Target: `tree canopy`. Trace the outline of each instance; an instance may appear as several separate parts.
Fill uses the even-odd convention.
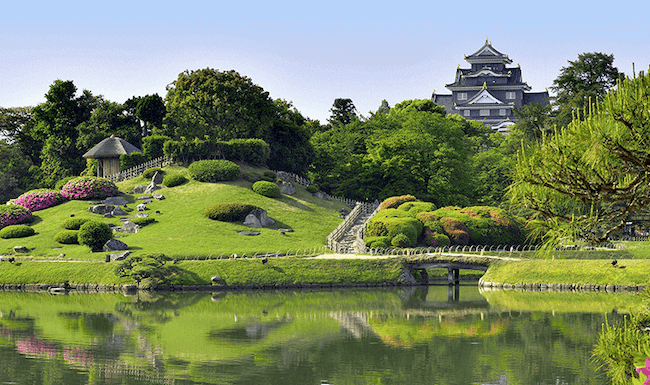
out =
[[[603,102],[583,111],[584,115],[576,116],[568,126],[535,144],[524,147],[520,152],[515,165],[514,182],[509,191],[511,203],[535,210],[539,218],[542,231],[553,245],[566,240],[585,239],[592,243],[604,242],[612,233],[622,228],[631,215],[650,206],[650,142],[650,76],[642,74],[637,78],[623,80],[603,98]]]

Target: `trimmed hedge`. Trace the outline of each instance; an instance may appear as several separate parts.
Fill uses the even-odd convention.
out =
[[[148,161],[147,157],[143,153],[139,152],[135,152],[133,153],[120,155],[119,162],[120,160],[120,169],[123,171],[139,165]]]
[[[392,244],[393,238],[399,234],[403,234],[407,236],[409,240],[407,247],[411,247],[416,245],[423,228],[422,223],[416,219],[410,216],[404,211],[396,209],[386,209],[378,212],[367,224],[367,236],[384,236],[389,238]]]
[[[5,227],[0,230],[0,238],[6,239],[15,238],[22,238],[30,236],[35,234],[34,229],[28,226],[24,225],[11,225]]]
[[[215,220],[229,222],[243,221],[249,213],[258,207],[249,204],[239,203],[221,203],[212,205],[204,209],[204,215],[209,218]]]
[[[109,240],[113,238],[113,232],[109,225],[103,222],[91,220],[83,224],[80,228],[78,234],[78,238],[79,244],[90,247],[94,251],[100,251],[103,249],[103,245]]]
[[[84,177],[77,177],[67,182],[63,187],[61,192],[62,196],[68,199],[73,200],[102,199],[112,196],[118,195],[119,192],[117,186],[106,178],[86,176]]]
[[[20,205],[26,207],[32,212],[48,208],[62,203],[65,199],[59,191],[57,191],[46,189],[37,189],[26,192],[15,199],[14,204]]]
[[[32,217],[32,212],[24,206],[13,204],[7,205],[0,205],[0,229],[10,225],[20,224],[26,222],[31,221]]]
[[[233,181],[237,179],[240,173],[240,167],[236,164],[230,161],[224,160],[201,160],[193,163],[189,166],[188,170],[189,176],[198,181],[205,182]]]
[[[253,184],[252,189],[255,192],[266,197],[273,198],[278,198],[282,196],[279,187],[275,183],[266,181],[258,181]]]
[[[163,153],[181,163],[187,164],[196,159],[215,159],[224,158],[233,161],[242,161],[252,165],[259,166],[265,165],[270,155],[270,147],[266,142],[260,139],[233,139],[228,141],[208,140],[200,140],[196,138],[192,140],[168,140],[163,143]]]
[[[423,242],[426,246],[437,247],[448,246],[451,242],[449,237],[441,232],[437,232],[425,227],[423,238]]]
[[[164,154],[163,148],[166,141],[171,140],[171,138],[167,136],[161,135],[150,135],[142,138],[142,149],[145,156],[148,160],[154,159],[163,156]]]
[[[421,202],[409,201],[398,206],[397,209],[407,212],[410,216],[415,217],[419,214],[425,212],[430,212],[435,210],[436,208],[435,204],[430,202]]]
[[[319,191],[318,187],[316,185],[312,184],[311,184],[306,187],[306,191],[313,194]]]
[[[161,167],[153,167],[147,169],[143,172],[142,177],[146,179],[152,179],[154,175],[158,172],[164,173]]]
[[[156,219],[151,217],[137,217],[139,218],[135,218],[131,219],[131,222],[141,227],[143,227],[155,222],[156,222]]]
[[[63,222],[61,226],[65,229],[70,230],[79,230],[82,225],[87,222],[91,220],[87,218],[79,218],[71,217],[73,218],[68,218]]]
[[[64,244],[79,244],[78,235],[79,232],[76,230],[63,230],[55,235],[54,240],[59,243]]]
[[[382,210],[392,208],[397,208],[401,205],[406,202],[414,201],[418,201],[417,200],[414,196],[410,195],[405,195],[401,196],[397,196],[388,198],[383,201],[380,205],[379,210]]]
[[[174,187],[183,184],[188,181],[187,180],[187,179],[184,175],[177,173],[173,174],[169,174],[164,177],[163,182],[162,184],[167,187]]]

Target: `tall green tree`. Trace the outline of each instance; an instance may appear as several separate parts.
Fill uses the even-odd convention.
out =
[[[609,55],[598,52],[593,53],[581,53],[576,61],[568,61],[569,65],[560,69],[560,74],[553,82],[551,89],[557,94],[552,100],[557,112],[553,123],[559,127],[563,127],[570,123],[575,112],[589,107],[589,103],[599,103],[607,92],[616,85],[616,81],[625,77],[613,64],[614,60],[613,54]]]
[[[269,144],[270,150],[270,155],[267,161],[267,166],[272,169],[285,171],[303,175],[308,171],[308,167],[312,163],[314,156],[314,150],[309,140],[311,136],[310,128],[308,126],[308,120],[289,102],[279,99],[274,101],[276,109],[276,116],[273,124],[268,130],[263,139]]]
[[[15,143],[10,144],[5,141],[0,139],[0,204],[3,204],[10,199],[17,197],[32,186],[34,182],[30,170],[32,163],[28,157],[21,152],[19,146]]]
[[[328,119],[329,125],[334,126],[345,125],[351,123],[354,119],[358,119],[357,112],[356,108],[352,100],[348,98],[338,98],[334,100],[332,108],[330,110],[331,114]]]
[[[219,71],[215,69],[207,68],[194,71],[186,71],[180,74],[176,80],[167,86],[165,128],[159,133],[175,138],[185,137],[202,139],[207,136],[213,139],[226,140],[237,138],[263,138],[274,122],[276,109],[272,100],[263,88],[253,83],[251,79],[234,71]]]
[[[102,140],[113,135],[121,138],[139,148],[142,148],[142,139],[139,119],[135,115],[131,114],[126,104],[122,104],[106,100],[101,97],[96,97],[97,106],[93,111],[89,119],[77,126],[78,135],[77,146],[81,151],[87,151]]]
[[[166,107],[163,99],[157,94],[147,95],[138,99],[136,107],[135,114],[143,123],[142,132],[142,136],[145,136],[151,133],[154,128],[162,129],[162,123],[166,113]]]
[[[519,132],[524,140],[529,141],[534,141],[539,140],[543,137],[552,133],[551,121],[552,119],[551,115],[552,109],[551,105],[542,105],[538,103],[532,103],[521,107],[514,110],[514,114],[517,118],[517,121],[515,125],[509,128],[511,132]]]
[[[53,186],[56,181],[67,176],[78,175],[85,167],[85,161],[82,157],[83,151],[77,147],[78,132],[78,125],[88,120],[93,110],[97,105],[97,99],[89,91],[85,90],[77,96],[77,89],[72,81],[56,80],[45,95],[46,101],[33,109],[34,119],[34,126],[31,132],[33,138],[43,144],[40,157],[40,168],[43,175],[43,185]]]
[[[578,116],[565,128],[557,131],[551,136],[522,149],[515,164],[514,182],[509,191],[511,203],[535,210],[540,218],[540,231],[545,234],[551,246],[567,240],[585,239],[592,243],[602,242],[615,231],[620,230],[631,215],[650,206],[650,142],[650,76],[641,74],[638,78],[624,80],[584,117]]]

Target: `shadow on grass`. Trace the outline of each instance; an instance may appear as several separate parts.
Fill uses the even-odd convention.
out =
[[[284,195],[279,199],[279,200],[284,203],[295,208],[306,211],[311,212],[316,211],[312,208],[300,202],[295,198],[290,196]]]
[[[274,270],[279,273],[283,274],[285,273],[284,269],[281,268],[276,266],[270,266],[266,265],[270,268]]]
[[[43,220],[39,216],[35,215],[33,215],[31,220],[30,220],[28,224],[31,225],[35,225],[41,223]]]
[[[209,285],[212,283],[210,281],[201,278],[197,273],[193,272],[180,268],[176,266],[173,266],[174,275],[171,279],[165,280],[165,283],[173,284],[194,285]],[[225,284],[224,280],[221,282]]]

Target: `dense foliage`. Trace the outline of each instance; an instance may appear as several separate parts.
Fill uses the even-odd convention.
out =
[[[143,227],[153,223],[156,222],[156,219],[151,217],[137,217],[139,218],[135,218],[131,219],[131,222],[141,227]]]
[[[79,229],[82,225],[90,220],[90,219],[86,218],[82,218],[72,217],[71,218],[67,218],[62,224],[61,226],[65,229],[72,230],[79,230]]]
[[[76,230],[64,230],[57,233],[54,238],[55,241],[62,244],[79,244],[78,235],[78,231]]]
[[[252,189],[255,192],[266,197],[273,198],[278,198],[282,195],[278,186],[278,185],[272,182],[264,181],[258,181],[253,184]]]
[[[177,173],[165,175],[163,182],[162,184],[167,187],[174,187],[182,184],[186,182],[187,182],[187,178],[183,175],[178,173]]]
[[[32,212],[28,209],[20,205],[10,204],[8,205],[0,205],[0,228],[6,227],[6,226],[24,223],[30,221],[32,218]]]
[[[152,179],[154,175],[158,172],[162,174],[163,172],[162,168],[158,167],[147,168],[142,174],[142,177],[146,179]]]
[[[23,225],[11,225],[0,229],[0,238],[6,239],[13,238],[22,238],[30,236],[35,234],[35,230],[29,226]]]
[[[109,225],[103,222],[91,220],[91,221],[86,222],[79,228],[78,235],[78,243],[89,247],[94,251],[101,251],[106,242],[113,238],[113,232]]]
[[[99,177],[86,176],[75,178],[67,182],[63,187],[61,192],[62,196],[68,199],[72,200],[103,199],[112,196],[116,196],[119,192],[116,185],[107,179]]]
[[[28,208],[32,212],[48,208],[60,204],[65,200],[59,191],[44,189],[39,189],[26,192],[15,199],[14,203]]]
[[[237,179],[240,173],[240,167],[236,164],[230,161],[224,160],[202,160],[192,163],[188,169],[189,176],[198,181],[204,182],[208,182],[231,181]]]
[[[219,203],[205,208],[204,215],[209,218],[215,220],[229,222],[243,221],[250,212],[257,208],[256,206],[242,203]]]
[[[159,283],[164,279],[170,277],[175,271],[173,266],[165,265],[172,259],[163,254],[148,254],[146,255],[132,255],[117,265],[114,271],[117,276],[124,277],[131,277],[139,286],[144,280],[143,287],[151,287]]]

